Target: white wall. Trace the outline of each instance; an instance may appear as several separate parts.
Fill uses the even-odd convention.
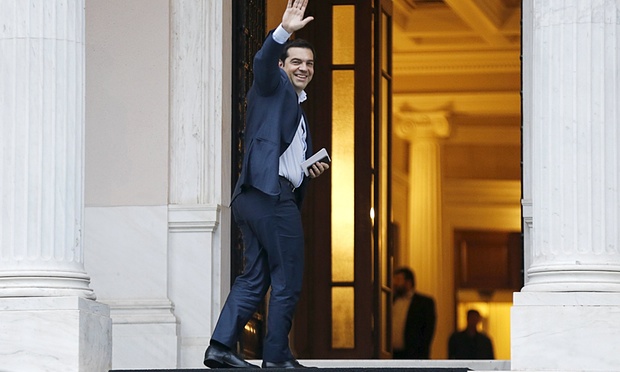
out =
[[[169,34],[169,0],[86,0],[86,77],[85,206],[167,205],[168,166]]]
[[[169,0],[86,0],[86,115],[85,148],[85,267],[91,278],[91,285],[100,301],[109,305],[113,322],[113,368],[176,368],[178,363],[178,319],[174,314],[174,305],[168,297],[168,242],[169,74]]]

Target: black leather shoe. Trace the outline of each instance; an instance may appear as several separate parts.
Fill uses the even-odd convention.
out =
[[[210,368],[259,368],[259,366],[248,363],[235,353],[233,351],[214,345],[210,345],[205,352],[204,365]]]
[[[283,369],[304,368],[318,368],[316,367],[309,367],[301,365],[297,360],[288,360],[290,361],[278,362],[269,362],[263,361],[262,364],[262,368],[278,368]]]

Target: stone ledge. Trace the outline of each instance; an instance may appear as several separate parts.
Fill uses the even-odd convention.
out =
[[[387,370],[391,372],[447,372],[484,371],[511,371],[511,364],[509,360],[400,360],[378,359],[350,360],[342,360],[300,359],[299,361],[302,365],[316,367],[326,372],[375,372]],[[143,372],[150,371],[167,372],[180,371],[184,372],[205,371],[205,367],[201,369],[155,369],[131,370],[131,372]],[[251,364],[261,365],[262,360],[248,360]],[[129,372],[130,370],[112,370],[109,372]],[[271,372],[281,372],[284,370],[276,369],[270,369]],[[223,372],[228,371],[232,372],[232,369],[217,369]],[[256,369],[257,372],[262,369]]]

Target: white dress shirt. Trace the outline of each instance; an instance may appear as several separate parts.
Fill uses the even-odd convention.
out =
[[[296,188],[300,186],[303,181],[304,173],[301,164],[305,159],[305,155],[307,147],[306,139],[307,137],[306,124],[302,116],[294,137],[291,143],[279,159],[279,175],[288,179]],[[289,39],[290,35],[280,24],[273,33],[272,36],[275,41],[280,44],[284,44]],[[298,103],[302,103],[307,99],[307,95],[305,91],[301,91],[298,97]]]
[[[400,351],[405,349],[405,339],[404,339],[407,317],[412,298],[415,291],[411,291],[395,300],[392,307],[392,349]]]

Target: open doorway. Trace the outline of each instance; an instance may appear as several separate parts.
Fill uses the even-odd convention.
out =
[[[410,265],[416,273],[418,290],[435,297],[438,318],[431,356],[434,360],[447,358],[447,342],[452,331],[463,328],[462,319],[468,307],[480,307],[486,317],[483,324],[494,324],[485,330],[496,341],[496,359],[510,359],[510,329],[508,309],[512,299],[511,292],[520,288],[505,288],[490,295],[483,290],[492,283],[478,282],[463,288],[459,276],[459,258],[454,247],[463,237],[463,231],[475,231],[481,238],[499,233],[521,235],[521,176],[520,35],[521,5],[519,0],[394,0],[394,25],[393,58],[394,63],[393,204],[394,219],[399,228],[399,239],[395,254],[395,265]],[[499,252],[490,257],[490,265],[501,265]],[[514,266],[510,275],[521,275],[519,267]]]
[[[331,187],[325,182],[313,186],[305,204],[306,230],[313,232],[307,240],[308,262],[304,295],[297,314],[293,334],[293,346],[302,358],[344,357],[349,358],[387,357],[383,345],[389,346],[390,319],[380,319],[385,323],[371,325],[378,311],[389,312],[389,273],[393,266],[410,266],[416,273],[418,290],[436,298],[437,326],[431,352],[431,359],[447,359],[447,344],[450,334],[459,327],[459,313],[481,302],[495,307],[496,302],[511,303],[510,288],[503,290],[501,296],[486,296],[483,288],[474,287],[461,288],[458,273],[459,261],[454,247],[461,231],[477,231],[484,235],[498,231],[519,236],[521,229],[521,198],[520,0],[390,0],[356,1],[313,1],[311,10],[317,18],[310,34],[302,36],[320,45],[316,79],[306,111],[314,124],[313,141],[332,147],[331,119],[326,113],[333,102],[323,103],[327,90],[333,90],[332,77],[347,70],[366,71],[360,82],[372,80],[373,65],[364,66],[373,58],[360,58],[359,50],[370,53],[374,38],[391,49],[388,59],[391,95],[383,98],[391,104],[389,169],[378,169],[389,176],[391,203],[383,222],[389,229],[385,246],[390,249],[377,265],[371,252],[381,246],[372,242],[373,191],[364,167],[375,159],[371,128],[383,114],[365,113],[368,107],[356,104],[355,115],[365,116],[356,122],[355,131],[364,130],[371,135],[354,134],[357,146],[363,142],[367,152],[356,152],[356,175],[365,175],[349,185],[355,197],[354,274],[354,280],[337,282],[326,280],[333,273],[332,264],[348,262],[328,249],[332,242],[332,203],[316,196],[332,194]],[[332,46],[322,35],[336,25],[328,20],[328,27],[320,23],[342,12],[355,12],[339,18],[358,22],[377,8],[377,3],[389,10],[392,18],[375,34],[371,23],[356,32],[369,37],[352,37],[338,49],[345,50],[348,45],[358,45],[355,63],[329,63]],[[348,290],[366,292],[356,283],[371,283],[365,296],[356,296],[350,312],[338,312],[332,300],[334,293]],[[265,0],[265,30],[276,26],[285,0]],[[509,340],[509,318],[494,316],[490,337]],[[496,359],[510,359],[510,342],[496,345]],[[356,86],[356,95],[368,99],[376,86]],[[335,327],[335,311],[352,324],[342,328],[342,335]],[[320,81],[329,68],[331,79]],[[343,8],[334,13],[333,7]]]

